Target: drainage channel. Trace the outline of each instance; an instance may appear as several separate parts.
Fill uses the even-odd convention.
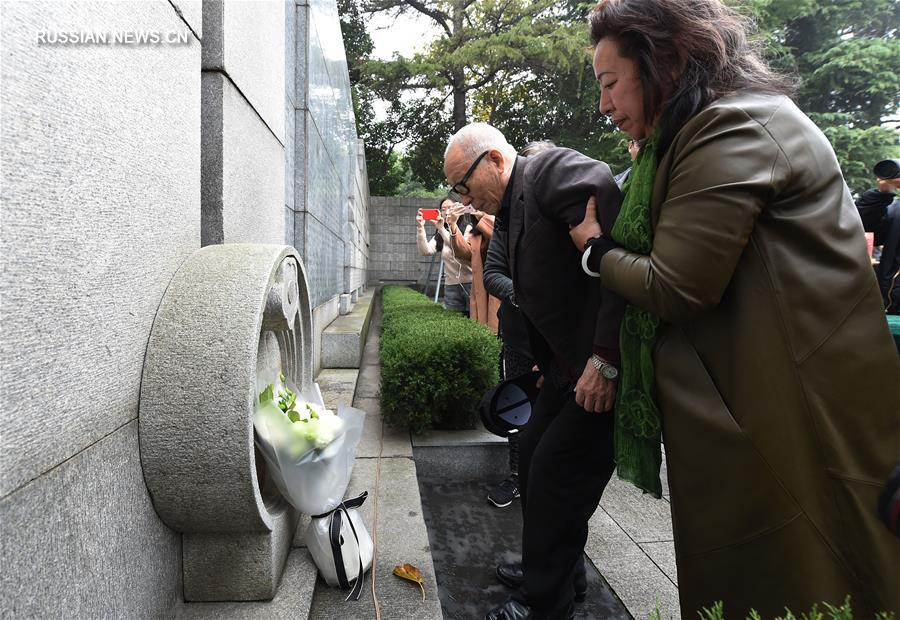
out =
[[[415,447],[414,452],[423,512],[436,574],[439,596],[444,617],[450,619],[481,619],[488,611],[506,600],[511,591],[497,581],[494,572],[496,564],[520,561],[522,516],[518,499],[509,507],[498,509],[486,499],[491,486],[506,476],[507,446],[494,444],[427,447]],[[586,601],[576,605],[576,619],[631,619],[630,615],[589,559],[585,557],[588,588]]]

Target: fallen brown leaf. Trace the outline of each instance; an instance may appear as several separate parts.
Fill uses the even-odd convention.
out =
[[[394,567],[393,572],[394,575],[407,580],[415,582],[419,585],[422,591],[422,600],[425,601],[425,596],[424,579],[419,569],[410,564],[406,563],[401,566],[399,565]]]

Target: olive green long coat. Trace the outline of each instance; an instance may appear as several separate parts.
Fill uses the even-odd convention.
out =
[[[655,354],[657,390],[662,411],[683,618],[697,618],[696,609],[723,599],[727,618],[740,620],[751,607],[770,618],[785,608],[805,612],[816,601],[839,603],[850,593],[857,618],[870,618],[872,610],[900,610],[900,543],[875,516],[877,494],[900,455],[900,362],[889,333],[859,219],[831,147],[819,129],[786,97],[744,92],[717,100],[686,123],[659,164],[651,206],[654,240],[650,257],[614,249],[601,260],[603,284],[662,318]]]

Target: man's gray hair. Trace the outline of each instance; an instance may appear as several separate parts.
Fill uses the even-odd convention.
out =
[[[462,155],[468,159],[474,159],[483,152],[490,149],[495,149],[499,150],[509,157],[515,158],[516,151],[507,141],[503,134],[496,128],[486,123],[476,122],[465,126],[453,135],[448,142],[444,156],[445,160],[452,147],[457,147],[461,149]]]

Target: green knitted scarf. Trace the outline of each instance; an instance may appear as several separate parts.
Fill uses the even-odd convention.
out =
[[[628,304],[620,330],[621,371],[617,393],[614,438],[618,476],[657,498],[661,497],[660,469],[661,465],[661,415],[655,399],[653,352],[659,322],[659,318],[644,310]],[[628,251],[648,255],[652,247],[652,232],[650,218],[650,201],[657,168],[657,137],[654,133],[641,148],[630,175],[623,188],[624,201],[610,234],[617,243]]]

